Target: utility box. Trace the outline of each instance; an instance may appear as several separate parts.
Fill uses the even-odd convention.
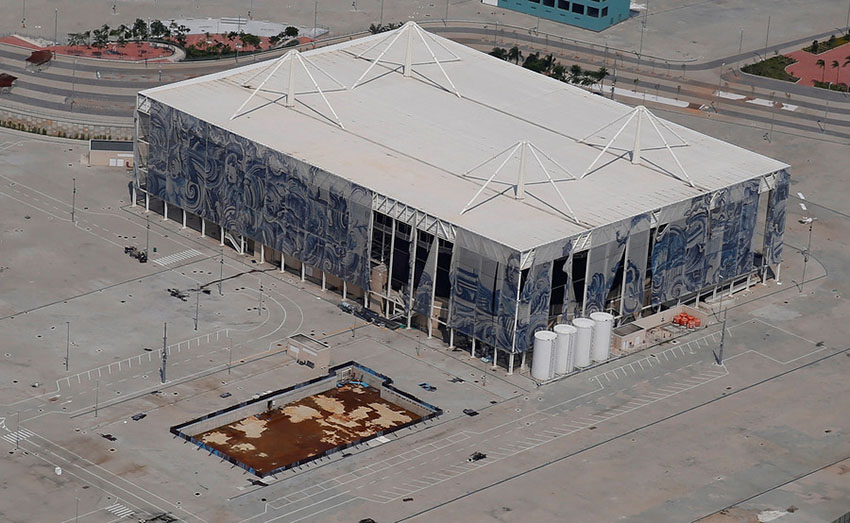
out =
[[[293,356],[298,363],[322,370],[327,370],[330,365],[330,350],[329,345],[304,334],[297,333],[290,336],[288,347],[289,354]]]

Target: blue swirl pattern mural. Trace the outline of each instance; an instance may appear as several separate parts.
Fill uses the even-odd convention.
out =
[[[777,175],[775,187],[770,193],[769,204],[765,226],[764,241],[765,250],[764,255],[765,264],[779,264],[782,260],[782,252],[786,218],[786,203],[789,195],[790,183],[790,176],[787,170],[781,170]]]
[[[146,189],[154,196],[222,226],[228,231],[246,236],[360,287],[369,287],[369,247],[372,195],[369,190],[281,153],[157,102],[151,99],[150,158]]]
[[[458,229],[450,271],[451,297],[448,324],[458,332],[505,351],[512,351],[516,316],[520,258],[519,253],[462,229]]]

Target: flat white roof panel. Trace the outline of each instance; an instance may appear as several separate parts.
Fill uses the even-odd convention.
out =
[[[666,125],[688,143],[672,149],[696,187],[675,178],[681,171],[650,124],[643,120],[641,138],[644,162],[632,165],[628,151],[634,142],[635,126],[626,127],[592,172],[581,180],[570,180],[558,165],[579,178],[620,126],[609,127],[584,143],[577,141],[629,112],[632,108],[422,31],[451,84],[416,35],[411,38],[412,74],[408,79],[401,74],[408,39],[405,32],[355,89],[350,89],[379,54],[398,32],[386,33],[303,53],[310,79],[299,61],[295,70],[296,107],[284,107],[283,97],[289,88],[290,57],[235,119],[230,117],[268,75],[275,63],[255,64],[145,91],[141,94],[294,157],[470,231],[522,251],[598,227],[788,167],[782,163],[666,121]],[[464,215],[459,214],[507,154],[464,176],[469,169],[520,142],[528,142],[556,163],[537,155],[581,223],[570,220],[560,198],[533,156],[526,152],[525,199],[512,197],[519,170],[518,152]],[[317,83],[345,127],[341,129],[317,90]],[[677,142],[671,131],[660,130],[670,143]],[[362,59],[355,56],[377,43]],[[453,83],[461,97],[451,92]]]

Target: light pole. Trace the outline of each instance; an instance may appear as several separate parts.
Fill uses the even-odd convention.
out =
[[[69,369],[69,358],[70,336],[70,321],[66,321],[67,328],[66,345],[66,350],[65,367],[66,373]]]
[[[765,60],[766,58],[767,60],[767,53],[769,37],[769,33],[771,20],[771,16],[769,16],[768,19],[765,44],[764,53]]]
[[[719,112],[720,98],[720,93],[722,85],[722,79],[723,67],[726,65],[725,62],[721,62],[720,71],[718,81],[718,88],[716,94],[716,111]]]
[[[744,31],[742,28],[740,32],[739,47],[739,55],[743,54],[742,53],[742,48]]]
[[[232,374],[231,373],[232,359],[232,344],[227,344],[229,345],[228,350],[228,375]]]
[[[802,294],[805,281],[808,260],[809,260],[812,239],[813,227],[813,223],[818,219],[815,217],[806,217],[800,220],[800,222],[809,225],[807,247],[802,253],[804,262],[803,270],[799,287],[799,292]],[[800,203],[801,209],[804,211],[808,211],[804,203]],[[797,193],[803,199],[805,199],[801,193]]]
[[[318,4],[318,0],[314,0],[314,33],[318,33],[317,32],[317,22]],[[314,35],[315,38],[315,34]]]
[[[147,259],[149,256],[149,239],[150,229],[149,214],[147,214],[146,217],[146,237],[145,258]],[[146,198],[148,197],[146,194]]]
[[[75,207],[76,189],[75,178],[72,178],[72,214],[71,212],[72,220],[72,224],[75,224]]]
[[[722,328],[721,339],[718,353],[715,353],[715,358],[717,365],[723,365],[723,354],[725,341],[726,329],[726,325],[727,315],[728,309],[724,310],[724,315],[722,324]]]
[[[381,0],[380,5],[380,15],[379,26],[383,26],[383,22],[384,4],[384,0]]]
[[[55,46],[59,45],[58,44],[58,8],[55,8],[54,30],[54,59],[56,54],[55,50]]]
[[[26,10],[26,0],[22,0],[22,21],[21,19],[22,28],[26,28],[26,14],[25,16]]]
[[[95,410],[94,414],[96,419],[98,415],[99,397],[99,380],[97,380],[96,383],[96,397]]]
[[[16,414],[16,422],[15,441],[15,445],[16,451],[19,447],[20,433],[19,425],[20,419],[20,412],[19,410]]]
[[[444,23],[447,21],[449,12],[449,0],[446,0],[446,5],[445,12]],[[539,25],[539,15],[538,17],[538,27]]]
[[[259,284],[259,298],[258,315],[262,315],[263,292],[263,290],[262,282],[259,283]]]
[[[75,96],[75,77],[77,61],[76,58],[73,60],[72,81],[72,92],[71,96],[72,104]]]
[[[220,296],[223,296],[222,288],[223,272],[223,267],[224,263],[223,258],[223,249],[221,249],[220,258],[220,276],[218,284],[218,287]]]
[[[79,522],[78,521],[79,511],[79,497],[77,497],[75,496],[76,503],[75,518],[75,523]]]
[[[161,383],[166,383],[166,375],[167,353],[167,323],[164,323],[163,345],[161,357],[161,366],[160,371]]]
[[[199,307],[199,302],[200,288],[196,293],[196,308],[194,320],[194,330],[197,331],[198,329]]]

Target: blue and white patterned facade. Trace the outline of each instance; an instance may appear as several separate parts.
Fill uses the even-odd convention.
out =
[[[155,197],[222,226],[226,230],[247,237],[360,287],[366,287],[369,279],[369,252],[372,195],[371,191],[279,152],[227,131],[163,104],[150,100],[150,146],[146,190]]]
[[[530,350],[534,333],[556,322],[604,309],[629,319],[648,307],[666,304],[746,276],[781,261],[786,202],[790,184],[788,172],[783,170],[639,215],[524,252],[519,251],[458,226],[451,247],[451,260],[445,287],[449,289],[446,327],[506,353]],[[374,191],[149,98],[148,145],[147,171],[143,188],[151,195],[223,227],[227,231],[244,236],[363,289],[370,289],[371,251]],[[434,309],[434,291],[439,286],[438,253],[441,241],[434,237],[423,266],[405,268],[409,277],[411,269],[420,275],[413,288],[403,288],[404,308],[426,317]],[[562,303],[552,302],[555,276],[566,280]],[[585,275],[573,275],[573,259],[581,252],[587,259]],[[761,266],[754,265],[756,252],[761,254]],[[765,230],[756,230],[761,219]],[[410,260],[416,252],[411,243]]]

